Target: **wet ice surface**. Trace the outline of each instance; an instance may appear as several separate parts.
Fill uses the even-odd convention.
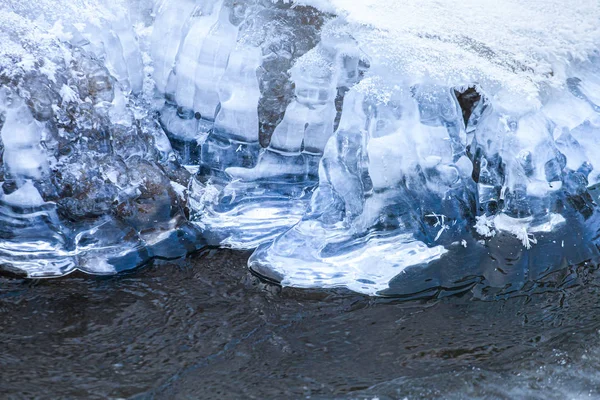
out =
[[[528,398],[537,399],[590,398],[600,397],[600,316],[597,311],[600,278],[597,268],[589,266],[576,267],[548,276],[525,294],[507,300],[487,302],[473,299],[470,293],[437,299],[404,301],[375,299],[345,291],[284,289],[261,283],[245,269],[247,255],[227,250],[212,250],[176,263],[163,263],[113,277],[68,276],[57,280],[34,281],[0,278],[0,336],[2,347],[0,358],[0,391],[4,397],[74,398],[278,398],[357,399],[483,398],[490,399]]]
[[[77,270],[95,274],[113,274],[159,259],[182,257],[206,245],[257,250],[248,263],[252,270],[284,285],[307,288],[345,287],[364,294],[402,296],[443,287],[455,291],[474,285],[485,299],[489,290],[512,294],[554,270],[598,258],[600,96],[599,9],[597,1],[585,0],[572,7],[559,0],[509,0],[501,7],[493,1],[389,1],[305,0],[299,1],[233,0],[90,0],[21,2],[0,0],[0,133],[2,157],[0,161],[0,270],[36,278],[62,276]]]
[[[507,0],[502,7],[491,1],[302,0],[310,8],[287,1],[98,0],[38,1],[0,0],[0,271],[36,278],[74,274],[52,281],[0,278],[0,395],[11,397],[160,398],[515,398],[599,398],[598,233],[600,96],[599,7],[595,0],[565,6],[561,0]],[[148,262],[191,254],[206,244],[257,250],[253,255],[211,249],[178,262]],[[247,266],[262,277],[307,290],[275,287],[250,276]],[[376,299],[330,287],[343,287],[365,294],[397,297]],[[86,277],[78,271],[115,276]],[[143,265],[143,269],[120,275],[114,274]]]

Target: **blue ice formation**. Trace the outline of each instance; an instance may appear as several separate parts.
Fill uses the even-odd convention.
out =
[[[600,8],[595,0],[585,0],[569,8],[558,0],[508,0],[502,8],[491,2],[459,1],[323,0],[286,1],[266,0],[76,0],[66,3],[53,0],[24,4],[0,0],[0,183],[0,269],[37,278],[59,276],[78,270],[94,274],[111,274],[138,266],[156,258],[177,258],[208,245],[255,250],[248,263],[253,272],[291,287],[343,287],[370,295],[401,295],[477,288],[480,292],[510,293],[567,265],[598,259],[598,187],[600,180]]]

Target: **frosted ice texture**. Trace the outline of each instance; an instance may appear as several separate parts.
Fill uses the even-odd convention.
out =
[[[599,12],[597,3],[589,2],[565,10],[555,1],[529,3],[509,2],[501,8],[495,3],[437,3],[377,1],[355,2],[333,0],[329,2],[306,2],[343,15],[349,23],[337,31],[350,32],[370,61],[370,68],[362,82],[345,96],[340,126],[328,143],[319,170],[319,184],[305,218],[286,233],[256,250],[249,263],[252,269],[283,284],[304,287],[345,287],[368,294],[399,294],[462,286],[495,287],[506,292],[521,289],[527,280],[535,280],[557,268],[562,262],[575,263],[596,258],[597,178],[593,165],[599,161],[585,149],[596,147],[592,143],[598,120],[594,70],[598,71],[598,25],[593,23]],[[484,96],[468,110],[469,120],[464,122],[455,95],[471,86]],[[557,20],[544,13],[562,10]],[[572,20],[586,21],[574,27]]]
[[[212,131],[203,145],[199,179],[194,182],[190,204],[195,213],[192,218],[203,230],[209,242],[239,248],[254,248],[288,229],[302,217],[317,181],[317,167],[328,138],[333,134],[337,111],[335,102],[339,91],[355,84],[360,76],[360,55],[355,43],[348,35],[334,37],[320,37],[321,41],[299,59],[291,69],[290,78],[294,85],[294,95],[281,120],[270,137],[267,147],[261,147],[258,119],[245,116],[255,114],[259,99],[256,71],[261,65],[260,49],[239,50],[230,62],[221,82],[221,93],[228,101],[222,102]],[[250,110],[240,108],[240,98],[255,106]],[[232,120],[233,115],[243,116]],[[229,85],[230,91],[224,90]]]
[[[291,227],[303,214],[311,190],[316,184],[316,168],[326,140],[332,134],[336,112],[335,103],[338,81],[337,72],[328,70],[343,68],[336,43],[321,42],[314,51],[323,64],[319,71],[303,71],[295,65],[288,80],[288,72],[297,59],[316,45],[321,16],[314,10],[262,1],[206,3],[199,7],[183,9],[185,3],[169,3],[159,9],[152,40],[161,68],[156,90],[167,98],[160,116],[164,128],[181,155],[184,163],[200,170],[190,185],[190,217],[211,244],[243,248],[252,248]],[[163,31],[175,35],[178,52],[162,52],[167,42]],[[172,70],[165,81],[164,65],[172,65]],[[286,112],[285,102],[291,102]],[[295,85],[295,91],[291,88],[290,81]]]
[[[99,274],[109,274],[140,265],[155,257],[179,257],[201,246],[197,234],[190,228],[183,211],[184,200],[174,189],[175,185],[186,185],[190,175],[178,163],[161,128],[146,117],[144,101],[139,97],[144,84],[142,55],[130,21],[125,16],[106,20],[97,15],[95,20],[82,21],[52,20],[64,6],[42,2],[35,5],[19,4],[16,12],[4,8],[2,29],[8,44],[1,49],[4,61],[11,58],[12,64],[5,63],[0,76],[0,137],[2,141],[2,192],[0,198],[2,225],[0,232],[0,262],[2,269],[35,277],[60,276],[76,270]],[[48,19],[39,18],[33,24],[32,17],[40,14]]]
[[[177,257],[207,244],[248,249],[259,247],[248,263],[254,271],[287,285],[305,287],[343,287],[373,295],[394,295],[472,287],[481,292],[509,293],[565,264],[596,258],[600,107],[600,6],[593,0],[567,6],[559,0],[454,1],[330,0],[271,1],[267,0],[126,0],[111,2],[91,0],[20,2],[0,0],[0,135],[2,146],[0,261],[4,268],[36,276],[62,275],[77,269],[93,273],[110,273],[142,264],[155,257]]]

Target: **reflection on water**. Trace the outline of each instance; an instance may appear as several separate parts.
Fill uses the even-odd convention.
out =
[[[247,254],[213,249],[178,262],[153,265],[129,274],[110,277],[69,276],[58,280],[36,281],[0,278],[0,393],[7,397],[86,398],[298,398],[339,399],[454,398],[597,398],[600,394],[600,299],[599,274],[594,266],[582,265],[550,274],[524,294],[497,301],[477,301],[470,292],[436,299],[405,301],[368,298],[344,291],[319,291],[284,289],[262,283],[245,269]]]

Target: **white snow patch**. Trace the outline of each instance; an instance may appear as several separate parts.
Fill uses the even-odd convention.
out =
[[[73,102],[74,103],[79,101],[79,97],[75,91],[67,85],[63,85],[60,90],[59,93],[64,103],[69,103]]]
[[[431,80],[445,86],[459,87],[476,83],[485,94],[504,108],[523,111],[540,107],[542,92],[548,87],[564,85],[569,64],[587,60],[600,46],[600,5],[597,0],[584,0],[568,4],[561,0],[361,0],[299,0],[296,4],[308,5],[345,17],[349,25],[337,24],[336,29],[347,29],[367,54],[380,65],[380,71],[370,71],[371,76],[392,74],[403,77],[412,84]],[[375,91],[377,96],[386,97],[379,84],[367,85],[368,79],[361,85],[367,90]]]
[[[493,219],[485,215],[476,217],[476,223],[474,227],[479,235],[486,237],[491,237],[495,236],[496,232],[494,229],[494,224]]]
[[[474,227],[481,236],[492,237],[499,231],[510,233],[520,240],[527,249],[531,248],[532,244],[536,244],[537,240],[534,235],[535,233],[546,232],[552,232],[558,226],[566,222],[565,218],[561,214],[551,213],[546,222],[532,226],[533,217],[523,218],[514,218],[502,213],[491,218],[484,215],[476,218],[477,221]]]

